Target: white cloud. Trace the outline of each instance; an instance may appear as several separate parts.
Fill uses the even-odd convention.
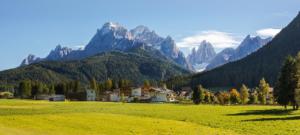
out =
[[[273,37],[277,35],[281,30],[281,29],[267,28],[265,29],[261,29],[257,31],[256,30],[256,34],[262,37]]]
[[[209,42],[213,45],[216,50],[221,50],[228,47],[236,47],[240,42],[240,38],[233,34],[219,31],[203,31],[198,34],[192,36],[186,37],[177,42],[178,47],[183,48],[190,48],[198,47],[200,43],[204,40],[208,41]]]

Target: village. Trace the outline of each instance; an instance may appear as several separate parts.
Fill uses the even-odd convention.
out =
[[[127,92],[122,93],[120,89],[115,89],[107,91],[104,91],[103,94],[98,94],[97,95],[96,90],[91,89],[87,89],[83,92],[68,95],[68,99],[65,95],[61,94],[47,95],[42,94],[34,96],[34,98],[32,99],[39,100],[60,101],[70,100],[71,101],[93,101],[114,102],[138,102],[142,103],[159,102],[165,102],[174,103],[178,102],[179,97],[181,99],[191,100],[192,96],[192,91],[191,89],[187,90],[184,90],[180,92],[179,93],[169,89],[161,87],[151,87],[147,88],[143,87],[136,87],[138,88],[133,88],[130,90],[125,91]]]

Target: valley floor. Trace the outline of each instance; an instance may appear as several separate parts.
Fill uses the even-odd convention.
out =
[[[63,135],[67,134],[72,135],[92,135],[105,134],[109,135],[144,134],[193,134],[227,134],[259,134],[263,135],[272,134],[296,134],[300,132],[300,111],[290,112],[292,111],[284,111],[282,107],[278,106],[237,106],[191,105],[169,104],[143,104],[121,103],[85,102],[55,102],[41,101],[19,100],[0,100],[0,135],[11,135],[15,134],[30,135]]]

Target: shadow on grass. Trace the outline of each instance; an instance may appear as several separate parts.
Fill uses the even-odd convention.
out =
[[[275,109],[270,109],[266,110],[249,110],[245,112],[233,114],[229,114],[226,116],[239,116],[256,115],[269,115],[278,116],[291,115],[291,114],[294,110]],[[300,116],[291,116],[293,117],[289,116],[291,117],[286,117],[270,118],[261,118],[245,120],[242,120],[242,122],[265,121],[269,121],[286,120],[300,120]]]
[[[293,111],[294,110],[290,110],[276,109],[270,109],[266,110],[250,110],[245,112],[233,114],[228,114],[228,116],[237,116],[252,115],[287,115],[292,113]]]
[[[243,120],[243,122],[259,121],[269,121],[284,120],[300,120],[300,116],[296,116],[292,117],[288,117],[274,118],[261,118],[257,119]]]

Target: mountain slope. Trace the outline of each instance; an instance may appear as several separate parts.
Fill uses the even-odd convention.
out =
[[[78,79],[84,83],[88,83],[91,78],[94,77],[99,81],[105,80],[109,78],[118,80],[119,79],[127,79],[132,80],[134,84],[141,84],[144,79],[157,80],[157,81],[164,80],[177,75],[183,75],[191,73],[178,65],[170,61],[166,58],[161,59],[153,57],[153,55],[161,56],[160,52],[155,52],[158,54],[151,54],[145,50],[140,46],[136,48],[131,50],[127,53],[116,51],[103,53],[81,60],[63,62],[57,61],[44,61],[21,67],[18,68],[0,72],[0,82],[5,82],[6,80],[11,84],[17,84],[20,80],[27,79],[38,80],[49,83],[56,83],[69,80],[74,80]]]
[[[262,38],[258,36],[254,37],[251,37],[249,34],[241,43],[236,49],[234,54],[233,55],[230,59],[230,61],[235,61],[243,58],[252,53],[256,51],[260,48],[265,45],[273,39],[271,38],[262,39]]]
[[[235,51],[233,48],[227,48],[223,50],[219,53],[211,60],[209,64],[206,68],[205,70],[209,70],[222,65],[229,62],[230,59],[233,55]]]
[[[274,86],[276,80],[282,64],[287,55],[296,55],[299,50],[300,52],[300,14],[298,14],[296,18],[285,28],[270,42],[266,45],[257,51],[238,61],[229,63],[222,66],[213,70],[194,75],[188,78],[189,80],[187,83],[194,85],[201,84],[207,87],[239,87],[243,83],[251,87],[257,86],[259,80],[264,76],[268,82],[269,81],[272,86]]]

